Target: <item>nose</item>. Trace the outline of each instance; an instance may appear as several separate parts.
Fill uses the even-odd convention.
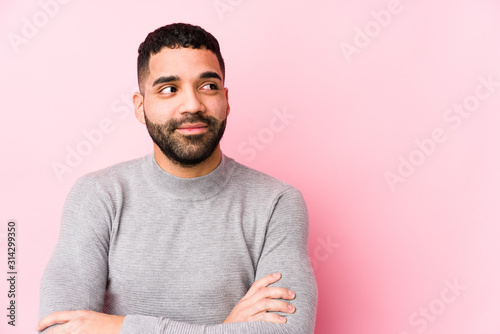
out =
[[[182,102],[180,106],[179,111],[181,114],[186,113],[192,113],[205,112],[206,108],[197,92],[193,89],[187,89],[189,90],[185,90],[183,95]]]

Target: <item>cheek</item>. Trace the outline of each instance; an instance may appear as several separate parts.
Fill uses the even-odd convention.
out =
[[[212,100],[210,106],[206,106],[213,112],[215,117],[222,120],[226,118],[227,114],[227,110],[228,106],[224,96],[223,98],[218,99],[213,101]]]
[[[166,121],[172,117],[173,111],[173,107],[168,104],[164,102],[158,101],[148,101],[144,104],[144,108],[145,114],[149,120],[157,122],[162,122]]]

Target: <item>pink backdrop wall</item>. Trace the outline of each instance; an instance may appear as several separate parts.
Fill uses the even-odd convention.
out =
[[[162,25],[180,21],[199,24],[219,38],[227,68],[227,85],[232,109],[223,143],[224,152],[238,161],[292,183],[302,190],[310,210],[310,251],[320,291],[316,333],[369,334],[498,334],[500,330],[500,36],[500,3],[496,0],[461,0],[255,1],[235,0],[90,2],[74,0],[6,1],[0,2],[0,91],[1,97],[0,238],[2,278],[0,285],[0,333],[31,333],[37,321],[39,280],[57,240],[62,206],[70,186],[82,174],[149,153],[153,149],[145,128],[135,120],[130,100],[136,85],[135,68],[137,47],[147,33]],[[17,327],[7,326],[7,221],[17,222]],[[94,133],[93,143],[86,138]]]

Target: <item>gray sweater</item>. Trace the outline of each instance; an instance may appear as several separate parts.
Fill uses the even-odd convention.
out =
[[[54,311],[83,309],[126,316],[120,333],[160,334],[189,333],[197,334],[242,333],[268,334],[275,333],[313,334],[317,303],[317,285],[308,255],[308,218],[306,205],[300,192],[288,184],[240,164],[224,155],[218,167],[207,175],[190,179],[179,178],[164,172],[151,154],[142,158],[118,164],[98,172],[88,174],[77,181],[68,195],[63,212],[59,241],[42,277],[40,292],[40,319]],[[221,324],[257,278],[276,272],[282,273],[282,279],[272,285],[295,290],[296,298],[289,302],[296,307],[296,313],[287,315],[287,324],[275,324],[261,321]]]

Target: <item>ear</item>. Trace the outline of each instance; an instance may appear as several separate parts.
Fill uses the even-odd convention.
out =
[[[225,95],[227,107],[226,118],[229,115],[230,111],[230,107],[228,97],[228,88],[224,88],[225,92]]]
[[[133,101],[135,113],[136,118],[137,118],[140,123],[145,124],[144,105],[143,106],[144,100],[144,99],[143,95],[139,92],[135,92],[133,96]]]

